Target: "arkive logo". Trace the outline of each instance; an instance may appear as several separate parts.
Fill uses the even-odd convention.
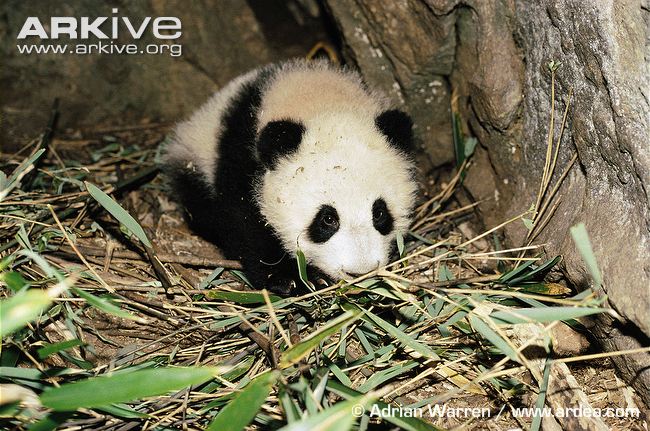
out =
[[[147,16],[141,19],[133,19],[127,16],[118,16],[118,8],[112,8],[112,16],[89,17],[53,16],[47,21],[35,16],[28,17],[23,24],[17,36],[17,50],[19,54],[56,55],[168,55],[172,57],[182,56],[182,45],[176,42],[182,36],[182,26],[180,18],[171,16],[155,17]],[[141,42],[145,40],[151,41],[156,39],[155,43]]]
[[[153,18],[148,16],[139,21],[125,16],[115,16],[118,12],[117,8],[112,9],[113,16],[92,18],[88,17],[75,17],[65,16],[51,17],[50,22],[44,25],[38,17],[31,16],[26,19],[16,39],[21,40],[31,36],[35,36],[41,39],[58,39],[62,36],[66,36],[70,39],[78,39],[85,40],[92,37],[99,39],[115,39],[124,34],[130,35],[133,39],[138,40],[149,31],[156,39],[167,40],[178,39],[182,33],[182,25],[179,18],[166,16]]]

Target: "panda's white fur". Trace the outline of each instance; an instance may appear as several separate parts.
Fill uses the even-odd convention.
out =
[[[383,109],[387,107],[387,100],[380,95],[366,89],[358,74],[348,71],[333,68],[326,62],[318,61],[308,65],[301,61],[292,61],[282,65],[271,81],[267,82],[264,91],[264,96],[258,114],[258,131],[262,129],[268,122],[276,120],[291,119],[307,122],[314,120],[326,114],[347,113],[357,116],[360,121],[371,119],[370,124],[374,124],[374,117]]]
[[[251,182],[253,204],[258,208],[266,227],[270,227],[285,251],[294,256],[299,248],[303,251],[310,264],[335,280],[365,273],[387,264],[397,235],[404,235],[408,229],[417,189],[413,176],[413,165],[409,156],[394,146],[376,125],[376,118],[389,107],[383,97],[365,88],[358,74],[336,68],[324,62],[291,61],[278,66],[255,70],[234,80],[215,95],[187,121],[177,126],[174,137],[167,150],[167,164],[185,169],[180,175],[182,181],[198,173],[198,184],[205,183],[207,191],[216,196],[230,191],[218,190],[219,175],[227,168],[236,175],[237,168],[226,164],[225,149],[220,148],[228,127],[226,118],[237,108],[237,98],[241,90],[259,84],[258,104],[249,113],[254,116],[256,128],[251,137],[256,140],[267,124],[276,121],[291,121],[304,126],[304,133],[296,150],[277,158],[274,165],[257,170],[258,175]],[[338,213],[340,228],[326,241],[320,244],[310,240],[307,230],[321,205],[331,205]],[[373,203],[380,198],[384,200],[394,220],[390,234],[382,235],[373,225]],[[241,142],[241,151],[253,151],[255,143]],[[230,242],[219,233],[214,240],[217,244]],[[245,259],[244,252],[240,252],[229,257]],[[194,192],[181,189],[187,185],[183,181],[178,194]],[[214,201],[214,205],[229,206],[228,202]],[[219,219],[202,222],[219,223]],[[192,218],[191,205],[186,204]],[[195,212],[208,211],[198,207]],[[240,200],[246,200],[245,194],[241,194]]]

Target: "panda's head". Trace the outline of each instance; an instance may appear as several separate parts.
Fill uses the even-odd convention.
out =
[[[366,273],[388,263],[395,248],[396,237],[406,233],[410,224],[417,190],[410,153],[413,145],[412,122],[406,114],[397,110],[389,110],[375,114],[365,114],[357,112],[326,113],[305,121],[287,120],[271,121],[261,126],[257,142],[257,154],[265,169],[259,184],[257,199],[263,215],[274,230],[286,249],[294,254],[298,248],[304,253],[309,263],[336,280]]]

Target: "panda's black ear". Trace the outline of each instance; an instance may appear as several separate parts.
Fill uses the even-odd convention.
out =
[[[402,111],[396,109],[392,109],[382,113],[375,119],[375,123],[380,132],[385,135],[392,146],[407,153],[412,153],[414,149],[414,141],[412,128],[413,124],[409,115]]]
[[[302,139],[305,129],[303,125],[293,121],[287,120],[269,122],[260,132],[257,143],[257,150],[261,163],[269,169],[273,169],[278,159],[282,157],[290,154],[297,150]]]

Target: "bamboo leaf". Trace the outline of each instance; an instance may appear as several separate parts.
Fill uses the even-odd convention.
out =
[[[58,428],[73,415],[73,413],[67,412],[51,412],[44,418],[28,427],[28,431],[50,431],[54,430]]]
[[[523,292],[545,295],[554,296],[567,295],[571,293],[571,289],[568,288],[561,284],[549,282],[550,283],[544,283],[524,284],[520,286]]]
[[[212,299],[229,301],[241,304],[252,304],[265,303],[264,297],[261,293],[255,292],[240,292],[220,290],[206,290],[205,294],[208,298]],[[283,298],[275,295],[269,295],[270,302],[274,302]]]
[[[383,420],[399,427],[399,429],[409,431],[442,431],[442,429],[417,418],[397,415],[390,415],[386,416],[381,416]],[[328,383],[327,388],[334,393],[348,400],[360,395],[359,392],[340,383],[330,380]],[[378,400],[372,404],[381,410],[390,406],[386,403]]]
[[[416,361],[410,361],[404,364],[399,364],[383,370],[376,372],[369,377],[358,389],[360,392],[364,393],[375,388],[381,384],[409,371],[419,365]]]
[[[521,220],[528,231],[530,231],[533,229],[534,225],[534,223],[532,219],[526,218],[522,218]]]
[[[361,312],[347,312],[315,331],[302,341],[288,349],[282,354],[279,366],[285,368],[298,362],[305,357],[326,338],[337,332],[344,326],[355,320],[360,316]]]
[[[529,260],[521,265],[506,273],[501,276],[498,281],[500,283],[507,283],[511,280],[523,273],[531,266],[536,262],[533,260]]]
[[[504,310],[496,311],[490,314],[490,318],[513,324],[535,322],[546,323],[556,321],[564,321],[599,313],[606,312],[609,310],[603,308],[581,307],[537,307],[532,308]]]
[[[15,271],[11,271],[1,274],[0,275],[0,280],[4,281],[7,285],[14,293],[18,292],[24,288],[29,285],[29,281],[25,280],[21,273]]]
[[[108,195],[96,186],[88,182],[84,182],[87,190],[91,196],[115,218],[128,229],[147,247],[151,248],[152,245],[139,223],[125,210],[114,200]]]
[[[465,154],[464,143],[461,130],[461,121],[460,116],[457,112],[452,112],[452,138],[453,142],[456,161],[456,167],[459,168],[462,164],[465,159]]]
[[[40,396],[41,403],[45,406],[58,411],[72,411],[82,408],[89,408],[109,406],[114,403],[120,403],[163,394],[207,381],[225,370],[220,367],[172,367],[147,369],[105,376],[94,377],[56,387],[47,388]]]
[[[357,418],[361,416],[359,411],[365,411],[376,396],[371,395],[361,395],[346,401],[340,402],[333,406],[314,415],[308,417],[299,422],[292,423],[280,429],[280,431],[346,431],[352,428]]]
[[[474,152],[476,146],[478,142],[476,138],[474,137],[466,137],[464,140],[464,158],[466,159],[470,157]]]
[[[405,247],[404,238],[402,234],[398,233],[396,236],[396,242],[398,250],[399,257],[402,258],[404,255]]]
[[[476,332],[477,332],[496,347],[503,354],[515,362],[519,362],[518,354],[516,352],[501,336],[482,320],[474,314],[469,316],[470,323]]]
[[[72,339],[56,343],[48,344],[42,347],[37,350],[38,357],[42,360],[53,354],[78,346],[86,344],[80,340],[76,339]]]
[[[396,327],[387,322],[376,315],[364,309],[363,312],[367,318],[364,319],[378,326],[402,343],[404,345],[410,348],[424,356],[431,359],[440,360],[439,356],[429,347],[413,338]],[[351,304],[346,304],[346,306],[353,308],[358,308]]]
[[[37,318],[50,306],[52,299],[47,292],[39,289],[29,289],[31,290],[21,292],[7,299],[0,302],[0,337],[4,337],[16,331]]]
[[[510,286],[512,286],[525,281],[531,281],[535,279],[541,279],[558,263],[562,260],[562,256],[556,256],[556,257],[545,262],[529,272],[526,273],[517,277],[512,278],[507,284]]]
[[[600,287],[602,283],[602,278],[594,252],[584,223],[580,223],[570,229],[572,237],[580,254],[585,262],[588,270],[594,281],[596,288]]]
[[[3,173],[3,185],[0,189],[0,201],[2,201],[19,183],[21,179],[29,170],[28,170],[42,155],[45,151],[45,149],[40,149],[33,154],[27,158],[15,169],[12,174],[7,180]]]
[[[448,380],[455,385],[460,388],[462,388],[466,391],[475,394],[486,395],[486,393],[479,384],[471,382],[470,380],[458,372],[446,366],[440,366],[437,372],[438,374]]]
[[[546,358],[543,373],[542,382],[540,382],[540,388],[536,402],[535,407],[537,411],[542,411],[545,404],[548,387],[550,372],[552,365],[552,361],[550,358]],[[543,415],[534,415],[533,420],[531,424],[530,431],[538,431],[540,428]]]
[[[132,320],[135,320],[143,322],[143,319],[128,312],[113,304],[105,299],[91,294],[81,289],[77,288],[73,288],[74,293],[80,297],[85,300],[91,305],[107,313],[115,315],[115,316]]]
[[[123,404],[112,404],[112,405],[96,408],[99,410],[110,414],[118,417],[130,419],[141,418],[145,418],[150,416],[148,415],[134,410],[128,406]]]
[[[281,389],[278,395],[278,399],[280,406],[284,412],[288,423],[289,424],[300,421],[301,413],[296,401],[292,398],[286,390]]]
[[[210,431],[238,431],[242,430],[253,420],[268,396],[272,387],[280,375],[279,371],[272,371],[263,374],[257,377],[245,386],[243,390],[236,395],[218,414],[206,430]]]
[[[307,265],[306,258],[303,252],[299,248],[296,252],[296,257],[298,268],[299,276],[304,285],[311,290],[315,290],[308,278],[307,269]]]

